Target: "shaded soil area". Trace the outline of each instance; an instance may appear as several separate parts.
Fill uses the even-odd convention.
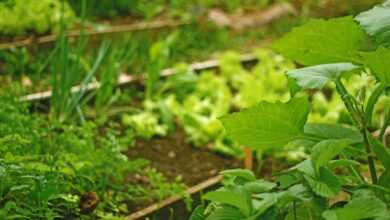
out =
[[[206,148],[196,148],[186,142],[184,133],[179,129],[177,132],[167,137],[161,138],[155,138],[151,140],[138,140],[134,146],[124,153],[131,159],[143,158],[150,161],[150,165],[166,176],[168,179],[173,181],[179,174],[182,178],[183,182],[189,186],[195,185],[209,178],[217,175],[221,170],[240,167],[242,163],[238,160],[214,153]]]

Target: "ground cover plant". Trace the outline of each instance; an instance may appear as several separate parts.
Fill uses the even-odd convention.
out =
[[[67,27],[71,27],[75,21],[76,16],[68,4],[58,0],[43,0],[38,2],[29,0],[6,0],[0,2],[0,9],[1,13],[0,22],[0,33],[3,35],[15,36],[16,35],[23,35],[30,32],[41,34],[47,33],[52,31],[57,33],[60,29],[60,24],[61,14],[63,14],[65,21]]]
[[[385,130],[389,127],[389,103],[384,109],[382,122],[373,128],[380,131],[378,137],[372,134],[373,109],[382,95],[387,97],[389,85],[389,66],[386,60],[390,53],[388,48],[390,24],[387,18],[390,11],[390,1],[385,2],[355,17],[343,17],[326,20],[321,19],[313,20],[302,26],[295,29],[272,45],[274,49],[306,67],[288,71],[292,93],[290,100],[273,102],[262,101],[257,105],[229,115],[224,116],[220,119],[224,126],[229,137],[245,146],[256,149],[279,148],[292,143],[297,146],[303,146],[311,153],[308,158],[287,170],[275,173],[275,182],[258,179],[248,170],[228,170],[221,173],[225,177],[222,188],[204,195],[204,199],[211,201],[208,205],[198,207],[190,219],[323,219],[330,220],[389,219],[389,173],[390,153],[384,139]],[[310,105],[307,95],[299,90],[314,89],[321,89],[328,83],[334,84],[352,123],[309,123]],[[356,93],[351,93],[344,80],[352,75],[366,73],[375,78],[375,86],[371,90],[367,84]]]

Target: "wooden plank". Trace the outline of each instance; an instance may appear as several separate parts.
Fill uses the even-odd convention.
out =
[[[183,196],[177,195],[168,198],[160,202],[151,205],[146,208],[136,212],[126,217],[127,220],[134,220],[142,218],[155,212],[160,209],[170,205],[181,200]],[[186,194],[192,195],[202,191],[213,186],[217,184],[221,181],[223,177],[219,175],[218,175],[207,180],[186,190]]]
[[[188,22],[169,20],[159,20],[161,21],[141,22],[130,24],[117,25],[100,30],[92,29],[86,29],[84,34],[88,36],[110,34],[128,32],[136,31],[157,29],[164,28],[181,26],[189,23]],[[51,43],[57,40],[57,35],[53,34],[48,35],[36,38],[34,37],[29,37],[23,40],[11,42],[4,43],[0,44],[0,49],[8,49],[12,48],[25,46],[29,46],[33,44],[40,44]],[[67,33],[67,37],[74,38],[80,36],[80,30],[72,30]]]
[[[209,60],[201,62],[197,62],[190,65],[190,68],[194,71],[199,72],[208,69],[214,69],[219,67],[219,60],[215,59],[211,59],[213,60]],[[40,92],[27,95],[20,98],[20,101],[24,101],[33,102],[46,100],[50,98],[52,94],[52,90],[47,90],[49,91]],[[92,82],[83,87],[79,85],[73,87],[71,91],[75,93],[82,91],[94,91],[100,87],[100,82]],[[122,72],[119,76],[118,81],[116,87],[121,86],[135,82],[136,78],[131,75]],[[241,56],[241,63],[257,62],[257,57],[252,54],[246,54]],[[161,77],[166,77],[172,75],[176,73],[174,68],[169,68],[161,71]],[[146,76],[146,72],[142,75]]]
[[[290,3],[276,3],[261,11],[254,14],[244,15],[225,15],[229,21],[227,26],[234,29],[254,28],[268,24],[287,14],[297,14],[296,10]],[[190,22],[185,21],[166,19],[168,20],[161,20],[141,22],[111,26],[104,29],[100,29],[85,28],[84,34],[88,36],[111,34],[145,30],[149,30],[180,26],[190,24]],[[24,38],[26,39],[10,42],[0,43],[0,50],[33,45],[52,43],[56,41],[58,35],[52,34],[39,37],[32,36]],[[80,30],[73,29],[67,32],[68,37],[75,38],[80,36]],[[213,18],[213,9],[209,13],[208,19],[214,22],[218,25],[218,18]]]

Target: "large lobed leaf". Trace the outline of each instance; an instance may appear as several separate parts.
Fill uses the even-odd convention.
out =
[[[228,137],[239,143],[248,147],[255,148],[278,147],[282,146],[299,137],[303,134],[303,128],[306,122],[309,111],[309,103],[307,97],[302,97],[298,98],[294,98],[287,103],[275,102],[277,103],[261,102],[257,106],[249,108],[237,113],[235,113],[222,117],[221,120],[226,130]]]
[[[319,65],[298,69],[291,70],[287,72],[288,76],[296,80],[297,84],[304,89],[322,89],[328,81],[335,81],[340,78],[343,74],[361,68],[357,66],[350,63],[334,63],[332,64],[325,64]]]
[[[371,52],[367,52],[361,53],[362,55],[363,61],[366,66],[370,68],[372,72],[378,80],[379,81],[385,85],[390,85],[390,49],[388,49],[383,47],[379,47],[376,51]]]
[[[370,10],[367,11],[360,14],[355,18],[369,35],[374,37],[377,43],[385,45],[390,45],[390,1],[386,1],[383,5],[376,6]]]
[[[342,18],[328,19],[330,20],[316,19],[312,20],[300,27],[295,28],[289,33],[272,45],[274,49],[283,55],[303,65],[313,65],[329,63],[347,62],[360,63],[357,51],[358,51],[364,38],[364,33],[352,17],[340,17]]]

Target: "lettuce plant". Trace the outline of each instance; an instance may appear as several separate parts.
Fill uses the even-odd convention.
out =
[[[224,220],[239,219],[253,220],[270,219],[304,220],[309,219],[342,220],[354,220],[367,219],[380,220],[389,219],[390,183],[390,153],[383,139],[385,132],[389,125],[389,108],[385,107],[383,123],[377,128],[381,131],[376,137],[372,132],[373,110],[381,97],[387,96],[390,85],[390,49],[388,48],[390,40],[390,23],[388,17],[390,13],[390,0],[354,18],[349,16],[326,20],[314,19],[302,26],[294,29],[274,44],[273,48],[285,56],[305,67],[286,72],[296,94],[287,102],[278,101],[273,103],[264,101],[253,107],[220,118],[229,138],[241,144],[255,149],[276,148],[292,143],[309,149],[310,157],[290,169],[277,173],[275,183],[256,179],[251,172],[243,170],[231,170],[223,172],[224,178],[223,188],[207,193],[203,198],[212,202],[205,208],[199,207],[190,219]],[[321,89],[327,84],[333,84],[341,99],[353,125],[325,123],[308,123],[308,116],[311,112],[309,98],[301,90]],[[352,94],[345,84],[345,78],[352,74],[358,74],[364,72],[375,77],[374,90],[368,90],[365,85],[357,94]]]

